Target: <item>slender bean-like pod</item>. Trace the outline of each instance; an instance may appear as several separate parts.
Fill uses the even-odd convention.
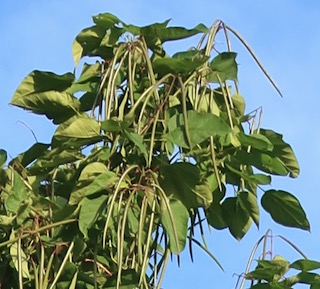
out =
[[[236,36],[245,47],[253,58],[259,67],[267,78],[278,93],[282,98],[282,94],[279,88],[275,82],[272,78],[268,73],[256,55],[252,49],[240,34],[229,26],[225,25],[226,29],[228,30]]]
[[[60,277],[68,259],[72,253],[74,245],[74,242],[71,242],[71,243],[62,262],[56,275],[49,289],[54,289],[56,284],[58,281]]]
[[[131,165],[133,166],[129,166],[124,172],[120,178],[116,187],[115,192],[114,192],[110,203],[108,203],[108,212],[107,217],[105,223],[103,234],[103,239],[102,243],[103,245],[103,249],[105,249],[106,245],[107,235],[107,231],[109,223],[113,210],[114,204],[120,190],[121,184],[126,176],[127,176],[129,172],[138,167],[138,165]]]

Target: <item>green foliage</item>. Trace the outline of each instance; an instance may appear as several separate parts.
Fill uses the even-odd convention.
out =
[[[94,25],[81,31],[75,39],[72,48],[76,72],[59,75],[49,72],[33,71],[22,81],[11,100],[11,104],[46,117],[58,126],[49,144],[36,143],[5,166],[7,153],[0,149],[0,188],[1,192],[0,221],[0,234],[1,265],[0,284],[11,282],[13,288],[137,288],[160,288],[168,260],[172,254],[179,255],[185,247],[195,243],[207,251],[206,245],[195,239],[195,230],[202,232],[202,223],[206,222],[218,230],[228,228],[233,237],[239,240],[246,234],[253,222],[259,227],[259,192],[262,192],[262,206],[276,222],[286,226],[309,229],[309,224],[301,205],[294,196],[286,192],[273,190],[263,191],[262,186],[271,184],[272,175],[298,177],[299,167],[290,145],[284,142],[281,135],[273,131],[260,128],[259,113],[245,114],[245,100],[238,91],[236,53],[228,50],[214,54],[214,40],[223,23],[218,21],[210,29],[201,24],[191,29],[180,27],[168,27],[169,21],[141,27],[128,25],[113,15],[106,13],[93,17]],[[248,277],[270,281],[281,275],[288,265],[276,260],[269,263],[259,262],[259,268]],[[178,52],[171,56],[165,51],[164,43],[187,38],[200,33],[204,35],[197,48]],[[298,268],[309,268],[315,265],[296,263]]]
[[[307,259],[305,255],[293,244],[288,240],[281,236],[272,236],[270,229],[255,245],[248,262],[247,270],[244,275],[239,287],[240,289],[244,288],[246,280],[251,283],[250,288],[255,289],[266,288],[285,289],[289,289],[296,285],[309,285],[309,288],[319,288],[320,284],[320,275],[315,271],[320,268],[320,264],[319,262]],[[292,246],[297,252],[301,254],[304,259],[299,259],[291,263],[284,258],[278,255],[272,258],[273,250],[273,245],[275,237],[278,237],[285,241],[288,245]],[[254,260],[257,264],[255,268],[250,271],[250,266],[252,265],[253,259],[258,247],[263,243],[263,251],[258,260]],[[270,250],[268,251],[267,245],[270,238]],[[270,258],[266,257],[270,254]]]

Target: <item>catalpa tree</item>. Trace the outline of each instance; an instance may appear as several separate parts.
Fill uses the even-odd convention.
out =
[[[237,84],[237,54],[229,48],[229,34],[233,35],[246,46],[274,87],[279,91],[247,44],[236,32],[221,21],[216,21],[211,28],[201,24],[191,29],[169,26],[169,21],[141,27],[127,24],[112,14],[104,13],[93,17],[93,26],[84,29],[76,36],[72,48],[75,70],[62,75],[44,71],[33,71],[23,79],[11,100],[11,104],[50,119],[57,127],[50,143],[37,143],[7,163],[7,153],[2,150],[0,154],[0,188],[1,192],[0,223],[1,232],[0,241],[0,284],[6,288],[160,288],[170,256],[179,254],[187,247],[193,259],[194,244],[206,251],[220,267],[218,261],[209,251],[204,240],[196,239],[198,229],[202,234],[204,222],[218,230],[226,229],[239,241],[254,223],[258,227],[260,204],[271,216],[274,221],[283,225],[309,230],[309,222],[297,198],[288,192],[269,188],[273,175],[296,177],[299,173],[299,167],[292,149],[278,132],[260,127],[261,110],[246,113],[245,103]],[[283,259],[261,260],[257,268],[243,277],[252,280],[252,286],[284,286],[281,278],[290,267],[305,271],[318,266],[316,261],[300,260],[292,264]],[[191,37],[195,35],[203,35],[196,47],[170,55],[164,50],[165,43]],[[214,46],[217,33],[226,35],[226,49],[218,52]],[[303,280],[295,275],[285,284],[290,286]]]

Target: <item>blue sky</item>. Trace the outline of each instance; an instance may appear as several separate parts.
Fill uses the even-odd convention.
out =
[[[103,12],[111,12],[128,23],[140,25],[158,22],[171,18],[173,25],[192,27],[201,22],[209,26],[217,19],[221,19],[227,24],[237,30],[248,42],[280,87],[285,98],[280,98],[264,77],[245,49],[234,39],[233,48],[238,54],[240,91],[246,100],[248,112],[262,105],[264,110],[262,126],[273,129],[284,134],[284,139],[291,144],[298,158],[301,168],[301,176],[297,179],[275,178],[273,188],[290,191],[299,198],[306,211],[311,224],[311,233],[282,227],[274,224],[266,213],[261,212],[261,222],[259,231],[254,226],[241,242],[235,241],[227,231],[212,231],[208,238],[209,247],[225,268],[224,274],[202,251],[197,251],[195,261],[192,265],[187,254],[182,254],[182,266],[178,270],[175,262],[170,265],[163,287],[165,289],[196,288],[235,288],[237,277],[232,274],[241,274],[244,270],[251,250],[257,240],[270,227],[275,234],[282,234],[291,240],[311,258],[320,260],[319,242],[320,238],[320,222],[319,218],[320,198],[317,183],[320,172],[319,168],[320,158],[319,112],[320,50],[320,2],[315,0],[306,1],[290,0],[248,1],[215,0],[181,1],[158,1],[153,4],[148,1],[101,1],[96,0],[84,1],[69,0],[27,1],[2,1],[0,24],[1,33],[0,60],[1,99],[0,110],[0,148],[6,149],[12,157],[34,143],[33,136],[22,122],[32,129],[39,141],[48,142],[54,129],[53,125],[41,116],[37,116],[8,105],[15,90],[23,78],[32,70],[37,69],[63,73],[74,70],[71,52],[71,45],[74,38],[81,29],[91,25],[91,16]],[[300,257],[277,237],[274,241],[273,253],[281,254],[291,260]]]

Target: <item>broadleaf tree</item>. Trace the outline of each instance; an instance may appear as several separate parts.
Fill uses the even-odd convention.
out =
[[[188,246],[191,252],[193,242],[207,251],[206,244],[196,239],[196,233],[206,222],[216,230],[228,229],[233,237],[239,240],[247,233],[253,223],[259,227],[260,207],[269,212],[274,221],[283,225],[308,230],[310,226],[305,213],[299,202],[291,193],[273,189],[264,190],[263,186],[271,184],[272,176],[277,175],[295,178],[299,173],[299,166],[291,146],[284,141],[280,133],[260,127],[260,110],[246,114],[245,101],[240,92],[237,81],[238,69],[235,52],[227,48],[219,52],[213,47],[217,33],[233,34],[243,43],[243,38],[221,21],[216,21],[211,28],[201,24],[191,29],[169,26],[169,21],[141,27],[126,23],[110,13],[93,16],[93,26],[83,29],[75,38],[72,49],[75,66],[73,71],[60,75],[51,72],[35,70],[23,79],[12,98],[11,104],[51,120],[56,127],[50,143],[36,143],[7,163],[7,152],[0,150],[0,226],[1,230],[0,245],[0,285],[9,288],[160,288],[170,256],[179,254]],[[285,288],[279,277],[291,267],[302,270],[291,284],[299,282],[313,284],[319,280],[304,272],[320,267],[315,261],[299,260],[290,265],[285,260],[260,260],[257,269],[245,275],[245,279],[257,280],[254,288]],[[171,55],[166,52],[165,43],[193,37],[201,34],[201,40],[194,48],[178,51]],[[266,74],[274,87],[278,89],[272,79]]]

